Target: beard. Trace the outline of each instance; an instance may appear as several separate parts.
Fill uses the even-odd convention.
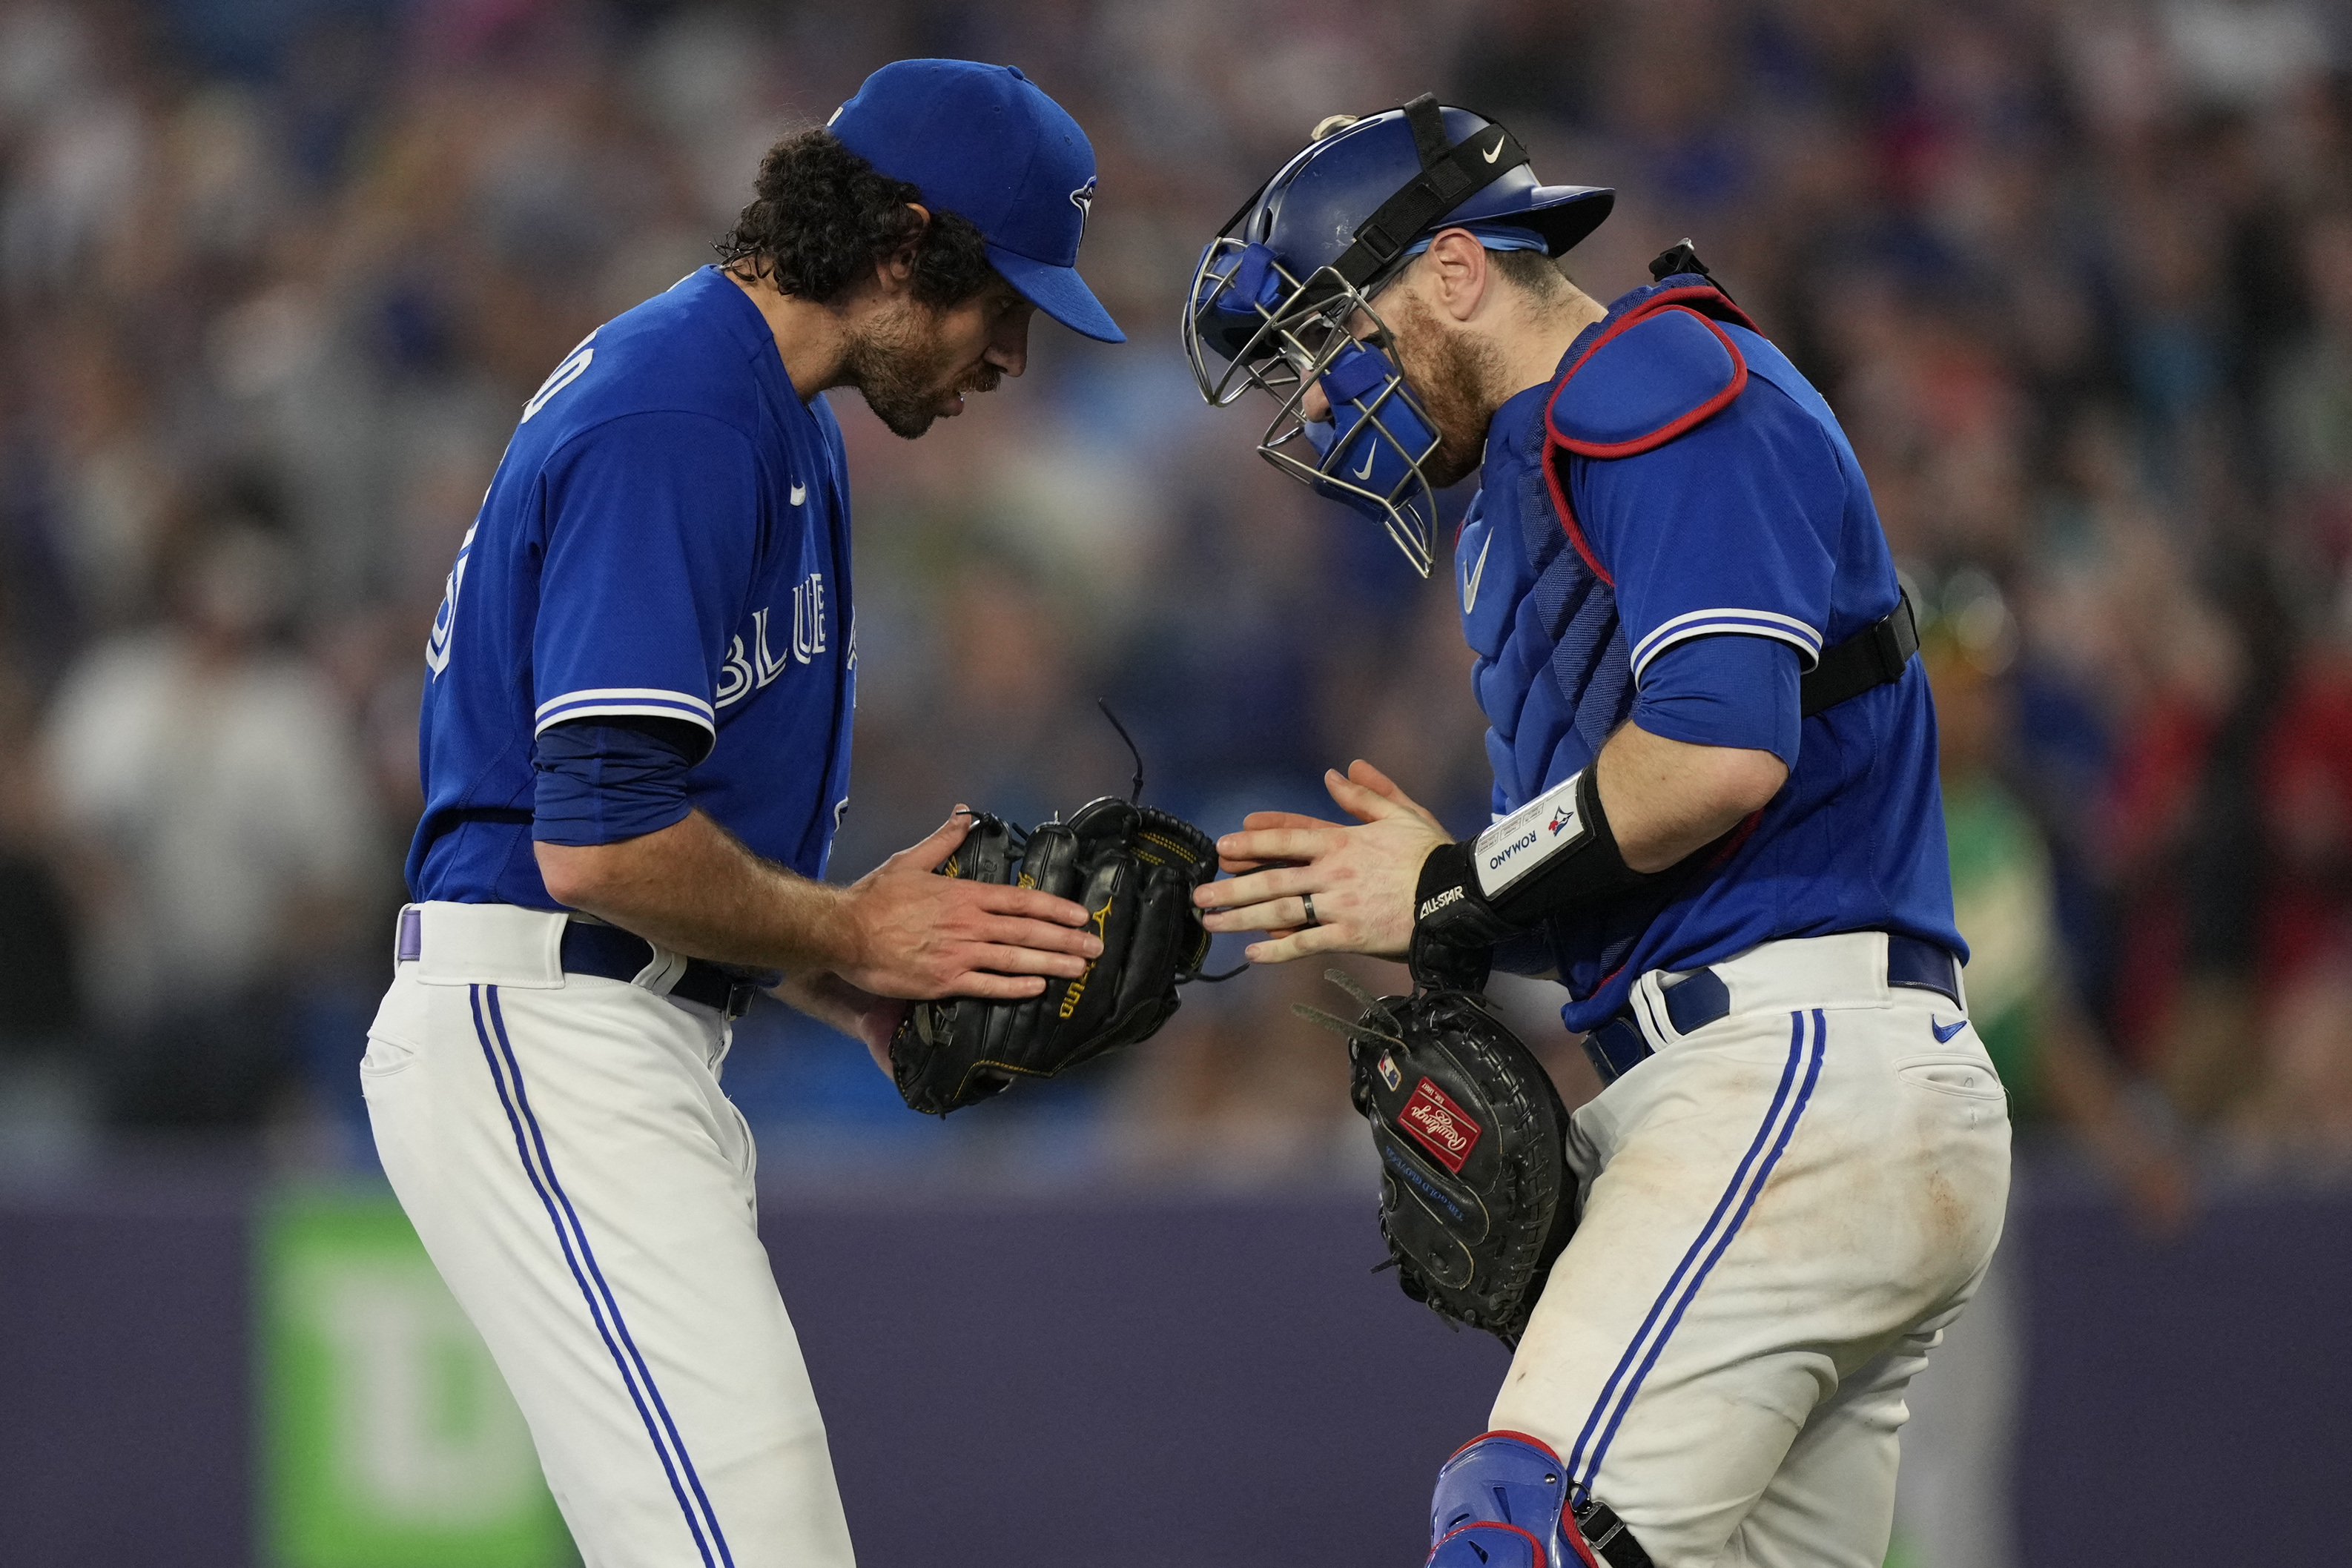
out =
[[[1445,329],[1423,302],[1409,298],[1402,303],[1393,332],[1395,357],[1405,380],[1438,438],[1437,447],[1420,466],[1433,489],[1443,489],[1459,482],[1481,466],[1487,433],[1496,403],[1493,390],[1502,379],[1500,351],[1462,332]]]
[[[872,320],[849,346],[845,365],[846,382],[859,390],[872,413],[895,434],[912,441],[925,434],[940,413],[940,403],[951,392],[993,391],[1003,372],[985,363],[958,382],[950,378],[952,353],[944,338],[938,313],[910,302],[902,302]]]

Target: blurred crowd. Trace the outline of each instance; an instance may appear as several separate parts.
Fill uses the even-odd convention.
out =
[[[1978,1010],[2017,1009],[2005,1066],[2020,1110],[2074,1124],[2158,1218],[2179,1205],[2160,1148],[2179,1127],[2291,1172],[2352,1164],[2352,23],[2298,0],[1465,0],[744,4],[547,0],[0,0],[0,1151],[193,1130],[261,1134],[299,1159],[363,1160],[352,1064],[386,963],[403,850],[418,805],[414,729],[425,635],[452,558],[524,398],[591,328],[708,260],[771,139],[823,119],[879,62],[929,53],[1016,62],[1088,128],[1102,168],[1082,267],[1134,340],[1104,348],[1039,325],[1029,374],[912,445],[837,399],[852,453],[862,685],[851,809],[831,874],[852,878],[966,801],[1024,821],[1127,786],[1134,764],[1094,704],[1107,696],[1140,743],[1150,799],[1223,831],[1257,807],[1320,810],[1320,769],[1367,755],[1464,832],[1484,823],[1487,780],[1453,604],[1375,533],[1251,458],[1249,418],[1202,408],[1173,333],[1192,262],[1214,225],[1329,112],[1375,110],[1430,88],[1510,123],[1548,180],[1615,185],[1618,209],[1568,270],[1606,301],[1683,235],[1841,411],[1930,622],[1933,667],[1959,719],[1946,769]],[[1173,1170],[1248,1182],[1358,1159],[1337,1043],[1289,1014],[1324,986],[1306,964],[1195,990],[1164,1036],[1118,1066],[935,1126],[908,1117],[854,1047],[764,1009],[745,1023],[729,1081],[780,1156],[845,1150]],[[1512,997],[1568,1080],[1577,1059],[1540,997]]]

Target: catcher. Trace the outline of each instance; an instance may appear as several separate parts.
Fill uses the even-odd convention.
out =
[[[1603,307],[1567,280],[1556,261],[1606,217],[1612,192],[1538,183],[1507,129],[1429,98],[1362,120],[1336,116],[1238,212],[1197,267],[1183,331],[1204,395],[1221,404],[1259,388],[1278,402],[1260,451],[1279,466],[1383,527],[1424,573],[1432,563],[1436,491],[1479,471],[1482,486],[1454,543],[1454,578],[1495,776],[1493,826],[1461,842],[1368,762],[1326,781],[1352,822],[1261,812],[1217,846],[1236,875],[1197,894],[1213,931],[1262,931],[1255,962],[1341,951],[1412,958],[1415,995],[1366,1006],[1349,1030],[1358,1104],[1374,1122],[1388,1177],[1382,1221],[1411,1291],[1517,1343],[1491,1423],[1439,1471],[1429,1561],[1438,1568],[1755,1564],[1876,1568],[1888,1540],[1905,1387],[1981,1278],[2001,1226],[2010,1138],[2002,1089],[1967,1019],[1937,789],[1933,713],[1910,617],[1861,470],[1829,406],[1682,244],[1652,264],[1656,281]],[[1559,1126],[1547,1085],[1475,998],[1489,962],[1556,977],[1605,1089]]]

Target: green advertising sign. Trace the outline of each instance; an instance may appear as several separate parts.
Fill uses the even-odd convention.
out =
[[[487,1351],[443,1283],[394,1197],[376,1191],[287,1191],[269,1203],[257,1228],[264,1530],[277,1568],[546,1568],[578,1562],[543,1480],[526,1427]]]

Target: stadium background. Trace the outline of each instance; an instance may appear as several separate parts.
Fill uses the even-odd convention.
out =
[[[1125,786],[1129,764],[1092,704],[1107,695],[1139,735],[1156,801],[1223,830],[1254,805],[1313,806],[1320,768],[1369,755],[1463,831],[1483,820],[1486,775],[1452,602],[1375,536],[1249,457],[1250,420],[1200,406],[1172,331],[1189,266],[1211,226],[1328,111],[1377,109],[1429,88],[1507,120],[1549,178],[1618,186],[1618,213],[1570,266],[1604,300],[1685,234],[1845,418],[1899,555],[1936,612],[1964,872],[1982,897],[1979,975],[2021,975],[2011,1078],[2025,1158],[2002,1297],[1916,1456],[1902,1552],[1924,1565],[2015,1519],[2018,1563],[2304,1564],[2340,1561],[2352,1380],[2338,1343],[2352,1263],[2352,17],[2295,0],[1788,0],[702,5],[537,0],[0,0],[0,1563],[520,1565],[562,1559],[510,1421],[383,1206],[352,1079],[415,815],[419,648],[451,558],[524,396],[586,330],[703,261],[780,129],[820,120],[880,61],[934,53],[1018,63],[1087,126],[1103,169],[1083,266],[1134,342],[1107,349],[1040,326],[1028,376],[910,445],[841,399],[856,489],[862,694],[852,809],[833,864],[853,876],[967,800],[1024,821]],[[769,1009],[745,1022],[726,1080],[761,1134],[766,1227],[816,1372],[866,1560],[1181,1564],[1412,1561],[1431,1469],[1477,1422],[1502,1360],[1361,1272],[1380,1254],[1335,1042],[1288,1015],[1320,982],[1303,969],[1194,993],[1162,1037],[1112,1067],[938,1124],[909,1116],[853,1046]],[[1554,1024],[1545,1045],[1572,1092],[1580,1070]]]

